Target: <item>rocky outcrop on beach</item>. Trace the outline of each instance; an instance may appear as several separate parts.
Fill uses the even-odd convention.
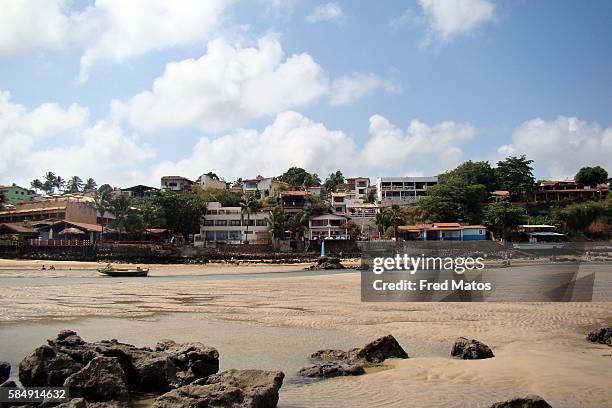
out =
[[[7,362],[0,362],[0,384],[3,383],[9,379],[10,375],[11,365]]]
[[[515,398],[505,401],[496,403],[490,406],[490,408],[553,408],[545,400],[540,397],[536,395],[530,395],[525,397]]]
[[[161,340],[154,348],[138,347],[113,340],[105,340],[98,342],[85,342],[75,331],[65,330],[26,356],[20,364],[19,378],[24,387],[68,387],[72,400],[56,406],[63,408],[113,408],[130,407],[132,393],[153,393],[159,395],[154,406],[168,408],[219,406],[254,408],[271,408],[276,406],[284,375],[281,371],[245,370],[230,370],[217,374],[219,369],[219,354],[216,349],[198,342],[178,343],[171,340]]]
[[[315,265],[309,267],[306,269],[313,270],[338,270],[345,269],[345,266],[341,263],[340,258],[323,256],[318,259]]]
[[[346,351],[335,349],[330,349],[320,350],[312,353],[310,357],[314,362],[314,364],[303,368],[298,371],[298,375],[305,377],[316,378],[328,378],[340,376],[360,375],[365,373],[365,368],[378,365],[389,358],[410,358],[406,352],[392,335],[388,335],[377,339],[367,344],[361,348],[356,348]]]
[[[198,380],[193,383],[168,392],[157,398],[152,407],[157,408],[177,408],[218,406],[223,407],[250,408],[272,408],[277,406],[279,394],[285,374],[279,371],[251,370],[238,370],[232,369],[210,376],[205,379]]]
[[[603,327],[598,330],[587,333],[586,339],[589,341],[609,345],[607,346],[612,346],[612,326],[607,327]]]
[[[475,339],[468,339],[464,337],[459,337],[455,342],[452,348],[451,352],[451,356],[463,359],[483,359],[490,358],[494,357],[492,350],[485,344]]]

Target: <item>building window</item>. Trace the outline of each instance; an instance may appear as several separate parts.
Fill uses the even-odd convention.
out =
[[[227,220],[216,220],[215,223],[216,226],[227,226]]]
[[[214,226],[214,220],[204,220],[204,226]]]
[[[267,219],[259,219],[257,220],[256,221],[256,225],[259,226],[267,226],[268,224]]]
[[[229,225],[232,226],[240,226],[241,224],[240,220],[229,220]]]
[[[215,232],[213,231],[207,231],[206,234],[206,240],[209,241],[214,241],[215,239]]]

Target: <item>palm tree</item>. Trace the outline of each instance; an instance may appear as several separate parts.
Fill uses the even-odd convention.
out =
[[[101,240],[104,232],[104,217],[105,213],[109,210],[110,206],[109,202],[111,198],[112,187],[107,184],[103,184],[99,189],[95,191],[94,200],[94,205],[97,211],[102,219],[101,224],[102,228],[100,236]]]
[[[40,190],[44,190],[44,186],[42,182],[38,179],[34,179],[30,184],[31,188],[35,190],[37,192]]]
[[[119,231],[119,240],[121,240],[121,231],[126,229],[128,218],[132,209],[131,204],[131,198],[124,195],[120,195],[115,198],[110,200],[110,210],[115,217],[113,224]]]
[[[56,182],[57,176],[52,172],[50,171],[45,174],[44,178],[45,180],[43,184],[43,191],[45,191],[48,195],[53,194],[54,190],[56,186]]]
[[[245,231],[246,238],[245,243],[248,244],[248,236],[249,232],[250,216],[258,211],[260,207],[260,204],[255,195],[251,194],[248,198],[240,203],[241,211],[241,222],[245,222],[244,221],[245,214],[247,219],[246,226],[246,233]]]
[[[272,234],[273,239],[277,238],[285,232],[287,226],[286,223],[287,220],[283,205],[276,205],[272,210],[270,217],[270,222],[268,227],[268,231]]]
[[[97,184],[93,178],[87,178],[83,187],[83,191],[92,191],[96,189],[97,185]]]
[[[73,176],[68,180],[66,191],[70,193],[76,193],[80,191],[83,185],[83,183],[82,179],[78,176]]]
[[[305,211],[301,211],[293,216],[287,220],[288,228],[299,238],[303,238],[304,232],[308,229],[311,216],[309,212]]]
[[[388,214],[389,219],[390,223],[393,228],[394,238],[397,239],[398,227],[405,222],[406,217],[404,212],[400,206],[395,204],[385,210]]]
[[[379,229],[380,238],[381,237],[382,237],[387,228],[391,225],[391,223],[389,215],[387,211],[383,211],[378,213],[377,212],[375,219],[375,223]]]
[[[66,185],[66,180],[64,180],[61,176],[57,176],[55,179],[54,186],[55,187],[58,189],[58,192],[63,192]]]

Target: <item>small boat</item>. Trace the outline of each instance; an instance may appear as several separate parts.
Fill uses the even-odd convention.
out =
[[[133,268],[124,268],[107,267],[103,268],[97,268],[98,273],[106,276],[115,277],[147,277],[149,270],[149,268],[139,268],[141,267]]]

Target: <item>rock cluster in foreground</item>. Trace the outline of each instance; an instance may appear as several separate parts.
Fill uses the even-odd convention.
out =
[[[36,349],[22,360],[19,366],[19,379],[24,387],[68,387],[72,400],[57,406],[63,408],[85,408],[130,407],[133,393],[147,393],[162,394],[157,399],[154,406],[160,408],[172,408],[217,406],[259,408],[271,408],[276,406],[284,375],[281,371],[247,370],[229,370],[218,374],[219,366],[219,355],[216,349],[197,342],[179,344],[170,340],[161,341],[153,348],[141,348],[111,340],[90,343],[86,342],[73,331],[65,330]]]
[[[536,395],[529,395],[529,396],[518,398],[514,398],[506,401],[500,402],[494,404],[489,408],[553,408],[545,400],[540,397]]]
[[[492,350],[485,344],[475,339],[468,339],[464,337],[459,337],[455,342],[451,350],[451,356],[463,359],[483,359],[490,358],[494,357]]]
[[[598,330],[588,333],[586,337],[588,341],[609,345],[607,346],[612,346],[612,326],[606,327],[608,328],[603,327]]]
[[[345,269],[345,266],[341,263],[340,258],[323,256],[318,259],[316,264],[309,267],[306,269],[315,270],[338,270]]]
[[[365,373],[365,368],[377,365],[389,358],[400,358],[405,359],[410,357],[392,335],[387,335],[371,342],[361,348],[355,348],[347,351],[332,349],[316,351],[309,357],[316,363],[303,368],[298,371],[299,376],[314,378],[328,378],[342,376],[360,375]]]

